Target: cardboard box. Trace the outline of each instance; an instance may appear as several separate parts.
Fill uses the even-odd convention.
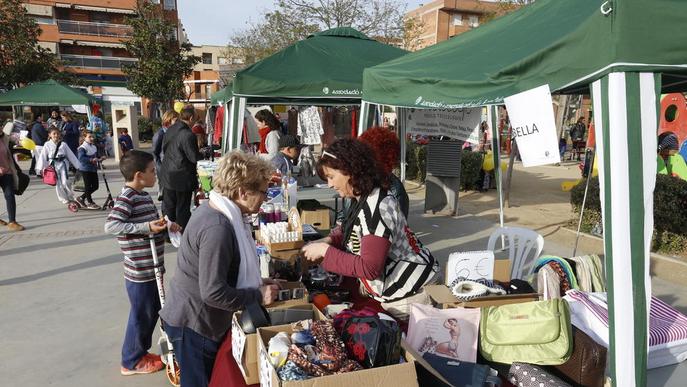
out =
[[[270,338],[281,332],[293,333],[290,325],[258,328],[258,350],[260,358],[260,381],[261,387],[356,387],[371,386],[418,387],[417,376],[414,362],[410,361],[400,364],[320,377],[313,378],[301,381],[283,381],[279,379],[276,368],[270,363],[267,353],[267,345]]]
[[[300,215],[303,224],[308,224],[312,225],[315,229],[322,230],[329,230],[331,222],[330,217],[330,211],[327,207],[323,209],[311,210],[302,210]]]
[[[258,344],[257,333],[249,334],[244,333],[239,323],[241,312],[235,312],[232,318],[232,354],[244,377],[246,384],[254,384],[259,382],[258,371]],[[268,308],[268,311],[279,309],[310,309],[314,320],[322,320],[327,318],[312,304],[307,304],[307,294],[306,296],[306,302],[294,305],[292,304]]]
[[[473,299],[469,301],[462,301],[455,297],[446,285],[426,285],[424,289],[436,305],[443,309],[458,307],[470,307],[475,308],[479,307],[505,305],[539,300],[539,293],[534,293],[503,295],[492,295]],[[502,282],[510,282],[510,260],[494,260],[494,280]]]

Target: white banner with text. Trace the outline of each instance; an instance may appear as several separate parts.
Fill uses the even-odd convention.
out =
[[[482,108],[467,108],[447,110],[405,108],[400,110],[401,117],[399,119],[401,125],[405,125],[407,133],[431,136],[445,136],[452,139],[466,141],[475,144],[479,144],[479,127],[482,117]]]
[[[556,163],[560,163],[560,157],[551,94],[548,84],[505,98],[504,99],[512,129],[512,137],[516,140],[518,149],[523,162],[523,167],[528,167]]]

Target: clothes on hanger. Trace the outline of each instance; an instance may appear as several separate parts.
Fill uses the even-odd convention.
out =
[[[312,145],[321,144],[321,136],[324,132],[322,122],[317,107],[311,106],[300,111],[298,115],[298,128],[297,133],[301,138],[301,143],[307,145]]]

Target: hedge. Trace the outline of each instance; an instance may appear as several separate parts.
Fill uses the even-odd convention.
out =
[[[484,155],[479,152],[475,152],[468,150],[463,150],[461,157],[461,190],[481,190],[483,176],[482,171],[482,167]],[[406,178],[410,180],[415,180],[420,182],[424,182],[426,177],[426,145],[419,145],[413,142],[408,142],[406,149]]]
[[[659,174],[656,178],[656,186],[654,192],[654,233],[653,250],[668,253],[678,253],[687,252],[687,181],[665,175]],[[590,233],[594,227],[598,228],[597,224],[601,222],[601,206],[599,192],[599,183],[598,178],[592,178],[589,185],[589,189],[583,221],[582,230]],[[571,190],[571,202],[574,213],[579,214],[584,194],[585,184],[581,182]]]

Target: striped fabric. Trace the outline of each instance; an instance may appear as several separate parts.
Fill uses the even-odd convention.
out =
[[[399,204],[392,196],[388,196],[376,188],[368,197],[359,214],[346,247],[348,251],[356,255],[360,255],[360,241],[367,235],[375,235],[389,240],[390,244],[384,271],[383,277],[372,281],[362,280],[363,284],[375,299],[382,302],[392,301],[407,297],[418,292],[424,285],[433,280],[439,271],[438,263],[427,249],[419,242],[408,228],[405,217],[400,210]]]
[[[651,298],[649,325],[649,346],[653,347],[679,341],[687,341],[687,317],[666,303],[655,297]],[[596,297],[587,293],[576,290],[571,290],[566,293],[566,299],[577,301],[596,319],[607,329],[609,325],[608,311],[603,302],[603,297]],[[607,341],[604,344],[608,345]]]
[[[129,281],[141,283],[155,280],[153,258],[148,235],[128,233],[118,235],[117,239],[124,256],[124,277]],[[116,198],[114,207],[108,217],[107,222],[142,224],[159,218],[153,200],[147,192],[139,192],[126,186],[124,186],[120,195]],[[158,264],[164,274],[164,234],[157,234],[155,242],[158,258]]]
[[[660,74],[632,72],[611,73],[592,83],[591,88],[596,133],[602,215],[604,230],[604,246],[608,293],[610,344],[610,375],[616,386],[630,387],[646,385],[646,375],[648,336],[647,310],[650,298],[649,252],[653,228],[653,195],[656,171],[656,139],[658,124],[658,107],[661,81]]]

